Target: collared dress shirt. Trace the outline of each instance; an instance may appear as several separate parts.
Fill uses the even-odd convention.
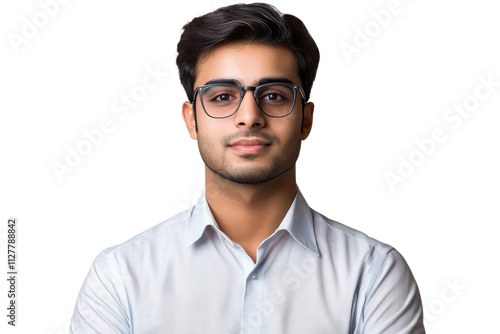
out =
[[[405,260],[394,248],[373,239],[360,232],[325,217],[311,209],[299,191],[278,229],[258,246],[255,264],[242,248],[220,230],[203,195],[194,207],[167,220],[123,243],[105,250],[96,257],[79,294],[70,327],[70,334],[105,333],[246,334],[345,334],[349,333],[384,334],[424,333],[421,301],[417,285]]]

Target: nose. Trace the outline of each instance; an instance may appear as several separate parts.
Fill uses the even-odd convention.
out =
[[[260,128],[265,125],[265,116],[260,109],[255,99],[252,90],[247,90],[244,95],[240,106],[234,117],[235,125],[239,128],[246,128],[251,129]]]

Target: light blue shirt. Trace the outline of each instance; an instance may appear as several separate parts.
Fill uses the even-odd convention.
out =
[[[341,334],[345,333],[388,334],[424,333],[421,301],[417,285],[405,260],[394,248],[373,239],[360,232],[325,217],[310,208],[299,191],[294,201],[278,229],[258,247],[255,264],[240,245],[230,240],[218,227],[203,194],[194,207],[171,218],[119,245],[105,250],[97,256],[80,291],[71,324],[70,333],[110,333],[241,334]]]

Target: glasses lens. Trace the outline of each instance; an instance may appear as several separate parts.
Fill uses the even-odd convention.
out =
[[[294,105],[295,100],[295,96],[293,88],[287,85],[274,84],[272,85],[266,85],[260,87],[256,94],[257,95],[258,103],[263,112],[269,116],[274,117],[282,117],[288,115],[291,111]]]
[[[208,86],[201,92],[201,96],[202,102],[206,112],[213,117],[225,117],[229,116],[235,112],[238,107],[240,100],[240,93],[238,88],[232,86],[218,85],[211,85],[213,86]]]

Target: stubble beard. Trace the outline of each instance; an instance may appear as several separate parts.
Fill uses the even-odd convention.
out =
[[[287,145],[281,153],[274,157],[269,165],[265,166],[237,166],[229,161],[227,161],[223,155],[218,156],[216,152],[215,145],[211,140],[198,134],[198,144],[202,160],[208,168],[214,173],[230,181],[243,184],[261,184],[269,181],[285,173],[294,167],[299,155],[301,143],[300,137],[295,139]],[[245,137],[260,137],[266,139],[274,144],[278,143],[278,138],[269,134],[263,135],[258,132],[249,131],[237,136],[238,138]],[[239,157],[249,162],[258,158],[257,154],[246,154]],[[235,135],[222,138],[221,143],[223,148],[227,150],[227,144]]]

